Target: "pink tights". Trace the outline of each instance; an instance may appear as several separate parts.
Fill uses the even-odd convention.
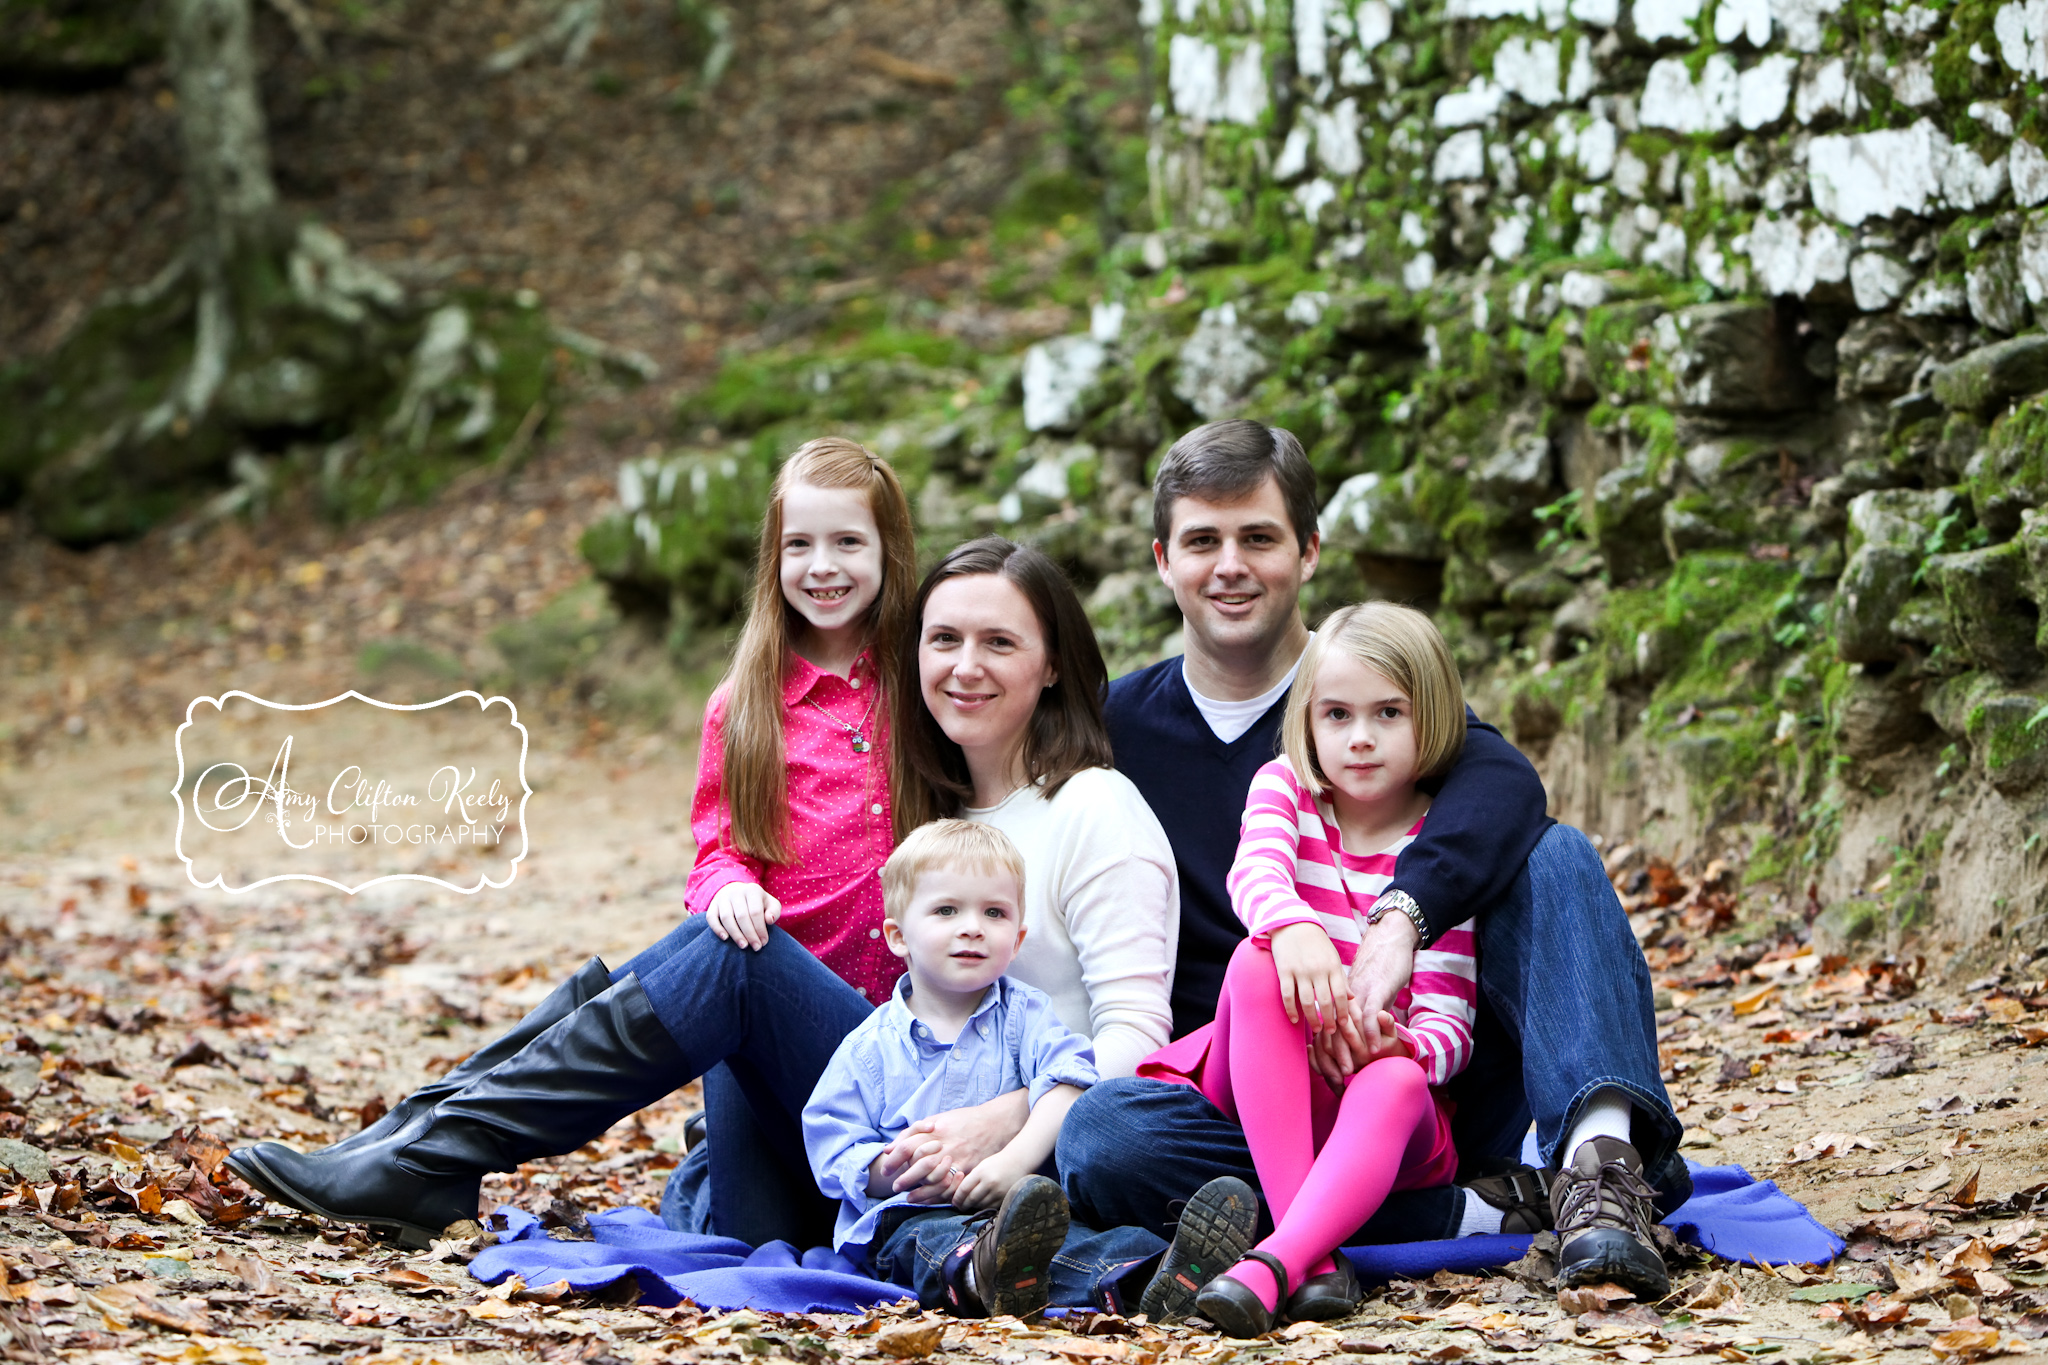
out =
[[[1311,1071],[1306,1050],[1313,1019],[1290,1023],[1281,1002],[1277,972],[1269,948],[1248,940],[1235,951],[1219,1001],[1215,1032],[1200,1079],[1203,1094],[1241,1124],[1276,1228],[1259,1246],[1286,1266],[1291,1286],[1334,1268],[1332,1252],[1378,1209],[1402,1172],[1428,1161],[1437,1141],[1439,1116],[1420,1065],[1405,1057],[1382,1057],[1351,1077],[1340,1099]],[[1270,1311],[1278,1308],[1278,1285],[1266,1265],[1246,1259],[1226,1272],[1255,1291]]]

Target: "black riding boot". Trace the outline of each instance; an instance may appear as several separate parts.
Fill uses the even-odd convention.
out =
[[[393,1133],[338,1153],[333,1149],[305,1156],[275,1144],[235,1152],[230,1167],[273,1197],[318,1216],[362,1224],[411,1246],[424,1246],[451,1224],[476,1218],[481,1175],[512,1170],[525,1161],[570,1152],[624,1118],[696,1078],[703,1068],[685,1058],[657,1017],[637,977],[631,975],[549,1027],[517,1052]]]

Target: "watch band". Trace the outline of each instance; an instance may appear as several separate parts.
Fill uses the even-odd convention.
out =
[[[1421,908],[1414,898],[1405,891],[1393,889],[1382,893],[1376,900],[1367,917],[1368,926],[1377,924],[1385,914],[1391,911],[1399,912],[1407,918],[1416,929],[1419,944],[1429,939],[1429,925]]]

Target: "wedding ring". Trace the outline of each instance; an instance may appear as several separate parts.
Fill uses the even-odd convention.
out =
[[[948,1167],[948,1173],[953,1176],[958,1177],[963,1174],[960,1168],[956,1165]]]

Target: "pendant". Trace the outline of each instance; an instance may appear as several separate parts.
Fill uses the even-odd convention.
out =
[[[850,738],[851,747],[855,753],[864,754],[870,752],[872,745],[863,737],[855,733]]]

